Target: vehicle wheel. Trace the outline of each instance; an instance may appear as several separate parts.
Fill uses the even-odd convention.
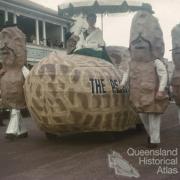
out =
[[[136,124],[136,130],[139,131],[145,131],[144,125],[142,124]]]
[[[58,135],[47,132],[45,132],[46,138],[50,140],[57,140],[58,139]]]
[[[21,109],[21,113],[22,117],[26,118],[31,116],[30,115],[30,114],[27,108],[23,109]]]

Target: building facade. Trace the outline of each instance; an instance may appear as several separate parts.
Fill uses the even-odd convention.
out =
[[[57,51],[65,49],[65,34],[69,29],[70,25],[74,22],[72,19],[59,16],[57,11],[47,8],[35,3],[28,0],[0,0],[0,24],[2,27],[5,23],[16,24],[23,31],[26,36],[27,47],[27,51],[28,63],[33,64],[37,62],[44,57],[50,52],[55,50]]]

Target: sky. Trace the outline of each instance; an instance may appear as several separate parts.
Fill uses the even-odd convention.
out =
[[[171,31],[174,26],[179,23],[180,23],[180,0],[140,0],[140,2],[151,3],[152,7],[155,12],[154,16],[158,18],[161,27],[164,35],[165,47],[165,55],[164,57],[170,61],[172,60],[170,48],[172,47],[171,42]],[[111,15],[104,16],[103,20],[104,24],[104,30],[103,32],[105,42],[106,40],[106,45],[113,45],[124,46],[128,47],[129,45],[130,28],[132,19],[134,15],[134,13],[127,13],[123,14]],[[57,10],[57,6],[62,3],[67,2],[67,0],[31,0],[44,6]],[[97,21],[97,26],[101,28],[101,25],[100,16]],[[74,1],[83,1],[81,0],[71,0]]]

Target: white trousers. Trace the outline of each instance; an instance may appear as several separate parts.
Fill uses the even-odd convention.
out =
[[[10,121],[8,125],[8,127],[6,131],[6,134],[12,134],[17,135],[17,136],[22,134],[27,133],[27,129],[25,127],[23,123],[22,117],[20,113],[20,110],[14,109],[12,109],[11,112],[10,117]],[[26,78],[29,74],[30,71],[24,66],[22,68],[22,72],[24,76],[25,80]]]
[[[177,106],[178,112],[178,119],[180,125],[180,106]]]
[[[12,109],[10,115],[10,119],[7,130],[6,129],[6,134],[12,134],[18,136],[22,134],[27,133],[27,129],[25,127],[23,123],[22,117],[20,113],[20,110],[14,109]]]
[[[160,143],[160,130],[161,116],[159,114],[151,113],[140,113],[140,117],[142,122],[143,123],[146,130],[150,138],[150,142],[153,143]]]

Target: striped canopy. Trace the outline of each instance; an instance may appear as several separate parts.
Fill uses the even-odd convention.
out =
[[[92,13],[99,14],[119,13],[132,12],[141,10],[145,10],[150,12],[153,13],[153,11],[151,5],[147,3],[139,2],[141,1],[129,0],[66,0],[65,3],[60,4],[58,7],[58,11],[60,15],[72,16],[82,14]]]

